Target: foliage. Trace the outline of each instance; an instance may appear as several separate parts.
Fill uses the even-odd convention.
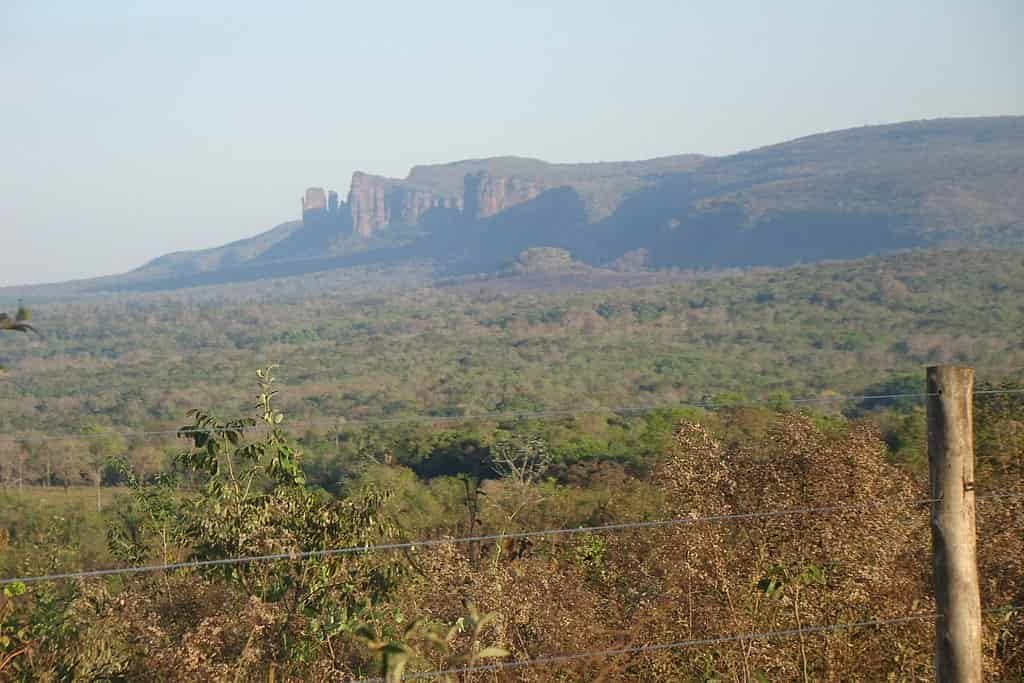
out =
[[[112,513],[114,517],[109,523],[107,529],[108,548],[113,556],[129,565],[138,565],[155,556],[164,564],[175,562],[179,557],[173,550],[183,547],[187,539],[180,515],[178,480],[173,474],[157,474],[149,485],[143,485],[126,465],[122,464],[131,494],[131,498],[122,499]]]
[[[273,404],[277,392],[272,368],[260,369],[257,417],[220,420],[207,411],[191,411],[191,422],[179,432],[190,444],[177,458],[186,475],[197,477],[198,488],[181,489],[179,477],[160,473],[144,484],[122,463],[131,493],[108,511],[108,541],[111,554],[125,563],[198,561],[211,585],[222,584],[261,607],[251,614],[258,623],[244,648],[253,659],[237,663],[251,671],[269,666],[302,667],[319,660],[337,638],[376,620],[375,604],[387,596],[404,572],[401,566],[390,559],[353,550],[393,536],[396,528],[380,515],[388,494],[370,487],[341,501],[306,487],[300,464],[302,454],[283,429],[284,415]],[[124,674],[137,669],[127,640],[107,638],[105,646],[86,663],[49,653],[54,666],[84,671],[115,670]],[[106,619],[112,619],[110,593],[102,590],[67,602],[72,606],[84,598]],[[136,591],[147,587],[145,578],[127,583],[121,590],[121,602],[144,600]],[[219,564],[217,559],[271,554],[292,560]],[[165,574],[160,592],[174,593],[182,587],[181,579]],[[47,589],[41,588],[30,593],[37,600]],[[13,644],[1,650],[9,655],[16,651]],[[91,639],[99,625],[80,638]],[[130,619],[116,628],[131,628]],[[101,624],[102,628],[115,628],[114,622]],[[28,644],[38,648],[44,644],[36,640]],[[40,615],[38,606],[28,614]]]
[[[672,406],[732,393],[740,401],[783,391],[795,398],[922,391],[921,364],[949,362],[973,364],[982,379],[1013,380],[1024,362],[1018,331],[1024,324],[1017,302],[1024,294],[1024,260],[1015,252],[948,252],[914,252],[861,261],[754,272],[646,288],[511,293],[492,283],[432,288],[361,300],[330,295],[295,298],[270,293],[258,302],[167,296],[36,307],[36,319],[45,321],[48,337],[44,346],[0,334],[0,356],[10,372],[0,383],[0,426],[7,432],[80,432],[83,414],[106,426],[129,430],[171,431],[185,411],[216,395],[222,410],[234,415],[245,409],[245,397],[233,387],[253,358],[288,357],[290,389],[280,406],[296,425],[304,423],[324,437],[338,421],[393,420],[425,415],[452,417],[497,413]],[[166,449],[171,439],[148,441]],[[836,401],[836,409],[856,407]],[[889,296],[896,283],[901,296]]]
[[[495,645],[483,645],[481,641],[486,630],[494,624],[498,617],[495,613],[481,615],[471,603],[466,614],[450,625],[432,625],[420,620],[413,621],[403,631],[400,639],[388,640],[374,629],[364,628],[361,633],[371,651],[379,654],[386,683],[397,683],[404,679],[404,673],[410,661],[416,657],[427,657],[433,661],[437,670],[455,672],[437,677],[444,682],[453,683],[459,679],[458,673],[465,669],[473,669],[481,662],[491,659],[507,657],[510,652]],[[465,652],[459,652],[460,645],[465,648]],[[431,656],[426,653],[428,649],[433,651]]]
[[[7,665],[18,680],[54,676],[148,680],[216,679],[345,680],[383,674],[390,679],[536,657],[915,614],[929,611],[927,512],[914,502],[926,495],[920,476],[889,462],[888,448],[871,421],[739,407],[672,422],[662,456],[648,471],[632,473],[610,461],[582,461],[560,471],[535,424],[498,432],[485,448],[494,470],[477,484],[480,496],[471,521],[463,479],[439,474],[422,478],[397,461],[410,457],[415,443],[429,455],[435,442],[412,430],[362,442],[364,455],[383,448],[395,458],[366,458],[336,497],[301,482],[302,454],[278,418],[273,375],[263,372],[256,417],[245,423],[193,412],[178,477],[128,478],[132,486],[105,510],[112,547],[127,560],[145,562],[273,553],[295,557],[294,561],[254,562],[106,581],[34,585],[0,603]],[[872,630],[859,629],[781,639],[766,647],[724,644],[564,662],[556,666],[515,668],[516,680],[795,680],[847,680],[852,670],[871,680],[928,678],[931,670],[931,623],[924,621]],[[986,583],[986,605],[1012,604],[1024,579],[1024,541],[1017,527],[1023,498],[979,507],[979,560]],[[502,532],[834,505],[836,500],[863,506],[855,510],[551,537],[504,537]],[[19,574],[73,568],[80,539],[66,523],[21,524],[15,527]],[[1019,673],[1024,621],[1012,612],[994,614],[985,624],[986,672],[994,680]],[[324,550],[377,543],[403,535],[439,541],[392,556],[383,553],[319,554]],[[445,535],[468,533],[458,517],[495,540],[470,544],[446,543]],[[530,502],[513,516],[508,503]],[[442,450],[462,441],[440,438]]]
[[[288,609],[282,639],[295,619],[306,620],[297,637],[314,641],[309,647],[328,642],[333,629],[324,630],[323,615],[333,615],[343,623],[385,595],[400,572],[397,566],[370,556],[333,554],[336,549],[359,547],[394,534],[393,526],[378,516],[387,494],[372,489],[342,501],[333,500],[308,489],[300,465],[300,453],[283,429],[284,414],[274,407],[275,379],[272,366],[258,371],[260,391],[256,405],[259,417],[221,421],[205,411],[191,411],[192,422],[178,432],[192,443],[179,457],[181,464],[204,475],[205,483],[199,496],[183,501],[181,512],[193,558],[200,561],[254,555],[312,555],[302,562],[257,562],[211,568],[264,602],[284,602]]]
[[[499,658],[491,645],[508,650],[507,660],[929,611],[926,514],[908,502],[924,496],[924,414],[918,398],[839,401],[841,396],[923,392],[922,363],[963,361],[979,368],[979,390],[1020,387],[1023,261],[1015,253],[921,253],[629,290],[509,294],[485,282],[361,300],[328,297],[248,302],[204,296],[39,306],[36,315],[52,331],[44,348],[0,339],[11,372],[0,384],[0,426],[14,438],[0,443],[0,564],[4,577],[261,554],[290,558],[76,582],[34,584],[0,602],[3,674],[18,680],[258,680],[347,680],[403,666],[408,675]],[[930,677],[930,626],[925,622],[869,631],[620,657],[514,671],[520,680],[778,680],[917,679]],[[983,393],[974,400],[979,491],[1013,488],[1024,470],[1024,397]],[[1017,604],[1024,572],[1019,500],[979,504],[979,551],[987,605]],[[847,513],[540,538],[516,532],[874,500],[894,496],[902,505]],[[985,625],[987,676],[1012,680],[1021,670],[1024,621],[1011,611],[992,615]],[[279,384],[271,367],[260,371],[255,411],[234,384],[253,357],[288,356],[291,384]],[[433,545],[389,553],[331,552],[406,539],[431,539]],[[214,400],[217,408],[188,411],[188,424],[164,437],[178,415]],[[467,604],[493,616],[478,631]],[[461,535],[487,538],[463,545],[445,541]]]

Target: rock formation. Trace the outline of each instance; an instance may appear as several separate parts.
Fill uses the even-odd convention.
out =
[[[546,189],[542,184],[528,179],[513,177],[495,177],[483,171],[466,175],[464,181],[465,185],[464,196],[465,216],[471,220],[477,220],[495,215],[506,209],[533,199]]]
[[[311,187],[302,197],[303,222],[293,221],[258,236],[213,249],[165,255],[132,272],[125,283],[178,279],[194,287],[193,276],[221,271],[226,282],[245,265],[262,273],[303,272],[298,260],[309,259],[309,269],[431,260],[450,274],[494,272],[531,247],[565,248],[577,261],[629,271],[670,267],[703,269],[847,259],[917,247],[950,246],[1020,247],[1024,242],[1024,116],[920,121],[823,133],[724,157],[677,155],[640,161],[552,164],[535,159],[507,156],[414,166],[404,180],[354,173],[347,203],[336,192]],[[523,268],[532,268],[538,256],[529,251]],[[278,261],[290,265],[264,269],[262,265]]]
[[[467,220],[478,220],[495,215],[508,208],[535,198],[546,189],[541,183],[524,178],[510,177],[498,177],[482,172],[465,175],[463,197],[446,196],[399,181],[357,172],[353,176],[348,200],[355,234],[366,237],[389,225],[416,226],[430,210],[439,209],[460,212]]]
[[[344,203],[340,202],[336,191],[325,192],[324,188],[314,187],[307,189],[302,199],[302,218],[303,228],[308,232],[316,232],[323,236],[335,233],[339,236],[351,232],[349,225],[349,209]]]
[[[356,172],[353,176],[347,204],[351,213],[353,229],[356,235],[367,237],[389,225],[417,226],[426,213],[433,209],[460,210],[463,202],[459,197],[445,196],[398,180]]]
[[[303,215],[305,216],[307,212],[316,211],[326,211],[327,207],[327,196],[324,189],[320,187],[313,187],[307,189],[301,200]]]
[[[390,220],[387,198],[387,189],[388,179],[377,176],[368,175],[361,172],[354,172],[352,179],[347,203],[351,212],[353,229],[356,234],[366,237],[376,230],[388,224]]]

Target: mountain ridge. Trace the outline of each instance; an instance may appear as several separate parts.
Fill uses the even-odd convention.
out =
[[[435,263],[442,274],[496,271],[533,246],[562,248],[587,265],[608,265],[627,255],[640,268],[705,268],[788,264],[806,261],[853,258],[900,249],[955,245],[1024,247],[1024,116],[993,117],[931,119],[818,133],[721,157],[682,154],[637,161],[558,163],[510,155],[413,166],[404,180],[356,171],[344,201],[337,192],[313,188],[302,198],[302,220],[287,221],[263,233],[216,248],[163,255],[126,274],[83,281],[85,289],[132,290],[159,281],[169,288],[189,286],[190,277],[220,273],[214,280],[231,281],[233,271],[244,280],[281,273],[302,274],[304,261],[311,272],[353,263],[388,265],[421,258]]]

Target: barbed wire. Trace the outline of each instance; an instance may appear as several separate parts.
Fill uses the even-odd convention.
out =
[[[818,506],[785,509],[700,516],[687,516],[657,520],[480,535],[457,538],[443,538],[303,551],[157,564],[5,578],[0,579],[0,585],[15,583],[28,583],[189,569],[273,561],[295,561],[343,555],[385,551],[410,550],[439,546],[496,541],[598,533],[744,520],[776,518],[807,514],[827,514],[884,507],[917,506],[937,502],[937,498],[918,500],[882,499],[861,503],[840,505]]]
[[[156,564],[17,577],[0,578],[0,585],[89,578],[106,576],[180,570],[274,561],[296,561],[341,555],[400,550],[412,550],[429,547],[556,536],[564,536],[711,523],[743,520],[776,518],[807,514],[830,514],[839,512],[887,507],[916,506],[939,502],[938,497],[914,500],[896,499],[877,499],[869,502],[840,505],[819,506],[699,516],[695,515],[656,520],[479,535],[456,538],[428,539],[381,544],[373,544],[307,551],[302,551]],[[974,500],[981,501],[1024,497],[1024,493],[1012,490],[976,495]]]
[[[1002,389],[980,390],[975,390],[972,394],[976,396],[981,395],[993,395],[1016,394],[1020,394],[1024,393],[1024,388],[1018,388],[1014,389]],[[934,395],[933,393],[928,395]]]
[[[440,546],[558,536],[565,536],[710,523],[744,520],[776,518],[807,514],[825,514],[885,507],[916,506],[940,502],[938,498],[913,500],[883,499],[855,504],[820,506],[700,516],[689,516],[657,520],[479,535],[456,538],[427,539],[392,543],[354,546],[308,551],[300,551],[204,560],[195,560],[172,563],[123,567],[5,578],[0,579],[0,585],[41,582],[190,569],[274,561],[295,561],[351,554],[401,550],[411,550]],[[1005,491],[976,495],[975,500],[980,501],[1019,498],[1024,497],[1024,492]]]
[[[642,646],[601,650],[539,657],[531,659],[461,667],[434,671],[405,673],[403,680],[420,680],[436,678],[441,676],[502,671],[537,666],[559,664],[580,660],[638,654],[695,647],[704,647],[731,643],[778,638],[786,638],[808,634],[818,634],[858,628],[879,627],[938,619],[942,616],[937,613],[915,615],[786,629],[772,631],[693,639]],[[987,609],[983,613],[1007,612],[1024,609],[1020,604]],[[358,679],[355,683],[385,683],[384,677]]]
[[[1009,499],[1024,497],[1024,492],[1005,492],[1007,493],[995,494],[987,494],[979,496],[976,496],[976,500],[980,500],[982,501],[986,500]]]
[[[455,424],[467,422],[508,421],[609,413],[622,414],[641,414],[681,408],[716,409],[770,405],[807,405],[821,403],[859,402],[925,398],[938,395],[932,392],[880,394],[842,395],[797,398],[765,397],[740,401],[717,401],[679,402],[656,405],[557,409],[547,410],[481,413],[465,415],[418,415],[401,417],[349,419],[343,416],[298,419],[287,422],[291,427],[306,427],[324,425],[339,427],[425,423],[430,424]],[[86,440],[116,436],[127,438],[145,438],[161,436],[185,436],[196,433],[210,433],[259,431],[267,428],[264,424],[233,427],[191,429],[187,427],[162,430],[104,430],[95,432],[69,433],[46,432],[20,435],[0,434],[0,442],[16,442],[28,439],[47,441],[58,440]],[[974,391],[974,396],[1024,394],[1024,388]]]

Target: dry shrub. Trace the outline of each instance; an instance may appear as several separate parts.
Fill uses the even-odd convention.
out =
[[[270,631],[282,620],[275,607],[253,598],[249,599],[224,584],[209,582],[193,575],[139,581],[119,592],[111,592],[100,582],[83,582],[80,596],[73,606],[80,627],[74,679],[91,680],[123,677],[132,680],[249,680],[260,677],[279,653],[274,651]]]
[[[1024,487],[1007,490],[1005,497],[989,498],[982,497],[977,508],[978,557],[981,582],[982,605],[991,609],[1016,605],[1017,609],[986,614],[983,635],[983,647],[988,662],[996,663],[990,671],[1001,673],[1005,680],[1024,680],[1024,609],[1019,609],[1024,604]]]
[[[657,579],[657,598],[643,611],[641,628],[647,642],[664,642],[776,631],[928,613],[933,610],[927,588],[929,566],[927,507],[915,503],[927,495],[900,470],[885,463],[883,442],[868,426],[855,425],[842,435],[826,435],[806,417],[785,416],[760,440],[726,449],[696,424],[681,424],[671,456],[658,474],[677,515],[699,517],[808,509],[801,513],[675,526],[631,542],[648,544],[641,571]],[[698,677],[716,674],[737,680],[749,680],[759,675],[775,680],[851,680],[851,671],[867,680],[885,679],[889,675],[911,680],[929,676],[931,622],[923,621],[874,629],[854,629],[788,638],[747,640],[693,651],[670,651],[643,658],[662,676]]]
[[[595,646],[594,634],[604,634],[606,624],[617,622],[616,604],[591,586],[584,571],[571,552],[573,544],[566,544],[556,550],[551,547],[536,549],[528,556],[507,562],[505,545],[490,545],[480,565],[475,568],[465,547],[451,545],[436,547],[421,554],[416,561],[422,572],[417,581],[411,581],[404,587],[400,599],[406,611],[429,617],[433,622],[454,623],[471,604],[486,612],[495,612],[500,616],[492,637],[512,653],[512,659],[521,660],[565,652],[587,651]],[[504,674],[511,680],[560,680],[559,672],[540,669],[522,669]],[[419,662],[419,669],[438,669],[439,660]],[[605,637],[600,643],[611,642]]]
[[[558,536],[487,544],[478,553],[465,545],[445,544],[407,554],[413,569],[387,602],[377,606],[382,634],[399,635],[411,619],[423,618],[429,627],[456,624],[470,605],[500,615],[486,643],[474,643],[468,630],[451,645],[461,652],[498,642],[512,653],[509,661],[928,614],[935,611],[930,587],[931,558],[925,483],[886,462],[883,442],[871,427],[856,424],[841,433],[825,433],[808,417],[785,415],[724,446],[699,424],[682,423],[651,483],[673,515],[693,522],[595,535]],[[279,628],[299,623],[281,605],[247,597],[229,585],[193,575],[132,580],[120,593],[84,582],[74,606],[78,635],[74,680],[264,680],[273,666],[292,656],[294,665],[276,670],[276,680],[352,681],[354,671],[368,671],[368,649],[356,637],[339,638],[329,652],[297,665],[293,653],[280,652]],[[931,681],[934,620],[608,655],[456,678],[458,681]],[[985,607],[1024,603],[1024,498],[982,499],[979,505],[979,558]],[[1019,611],[987,614],[984,634],[986,680],[1019,680],[1024,671],[1024,620]],[[452,658],[418,643],[409,672],[436,671]],[[706,521],[707,517],[781,510],[801,513]]]
[[[312,662],[287,664],[288,654],[281,651],[280,629],[297,624],[281,603],[267,602],[240,592],[228,584],[208,581],[196,574],[141,579],[116,592],[101,582],[89,581],[81,583],[79,596],[71,606],[77,629],[74,651],[48,664],[37,662],[32,675],[41,680],[223,681],[267,680],[272,668],[278,681],[332,681],[355,680],[349,668],[323,656]],[[344,654],[352,662],[365,663],[369,658],[355,642]]]
[[[407,585],[401,597],[404,611],[451,621],[466,602],[502,613],[501,635],[514,660],[622,648],[922,615],[922,619],[903,623],[649,651],[638,654],[588,658],[485,675],[487,680],[548,681],[756,680],[931,681],[934,631],[930,544],[926,486],[886,461],[884,444],[871,426],[857,424],[840,434],[826,434],[809,418],[790,414],[745,442],[724,447],[701,425],[681,423],[668,458],[654,476],[674,514],[695,523],[601,535],[536,541],[527,555],[513,559],[492,550],[474,567],[465,548],[452,545],[421,554],[421,580]],[[1021,507],[1001,504],[981,510],[980,529],[985,605],[1021,602],[1024,551],[1020,531]],[[1022,636],[1020,615],[988,615],[985,635],[986,679],[1004,679],[1021,671]],[[772,510],[789,511],[815,507],[804,513],[706,522],[700,518]],[[436,668],[436,663],[419,661],[414,669]]]

